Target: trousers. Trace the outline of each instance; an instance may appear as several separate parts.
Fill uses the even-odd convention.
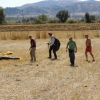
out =
[[[52,58],[51,52],[53,49],[53,52],[54,56],[57,60],[56,49],[55,45],[51,45],[53,46],[50,46],[49,51],[49,57]]]
[[[73,66],[74,64],[75,58],[75,54],[74,50],[69,50],[69,54],[70,62]]]
[[[34,48],[31,48],[30,53],[31,60],[35,59],[33,60],[36,61],[36,54],[35,56],[36,47],[32,47]]]

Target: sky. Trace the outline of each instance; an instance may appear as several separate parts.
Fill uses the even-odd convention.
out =
[[[0,1],[0,6],[4,8],[8,7],[12,7],[21,6],[28,3],[33,3],[41,1],[44,1],[42,0],[0,0],[1,2]]]
[[[42,0],[0,0],[1,2],[0,1],[0,6],[4,8],[9,7],[14,7],[21,6],[28,3],[33,3],[41,1],[44,1]],[[87,1],[85,0],[79,0],[82,1]],[[96,1],[100,1],[100,0],[96,0]]]

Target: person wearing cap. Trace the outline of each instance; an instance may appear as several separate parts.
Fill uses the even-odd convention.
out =
[[[54,45],[55,39],[56,38],[52,35],[51,31],[50,33],[47,34],[50,36],[50,42],[48,43],[49,47],[49,57],[47,57],[51,59],[52,57],[51,52],[53,49],[53,53],[55,58],[53,59],[57,59],[56,50],[55,43]]]
[[[33,39],[31,35],[29,35],[30,43],[30,49],[29,47],[30,53],[30,57],[31,57],[30,61],[33,61],[33,57],[35,62],[36,61],[36,57],[35,53],[36,47],[36,42],[34,38]]]
[[[86,50],[85,51],[86,61],[88,61],[88,57],[87,53],[89,52],[93,59],[92,61],[95,61],[94,56],[92,53],[92,51],[91,40],[87,34],[85,35],[86,41]]]
[[[68,48],[69,52],[70,64],[71,62],[70,66],[74,66],[75,64],[75,52],[77,52],[77,48],[75,40],[74,42],[72,37],[69,37],[69,42],[67,44],[66,49],[66,53]]]

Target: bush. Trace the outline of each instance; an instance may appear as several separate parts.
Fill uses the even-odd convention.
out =
[[[66,21],[69,23],[76,23],[76,21],[71,19],[71,20]]]
[[[43,21],[41,19],[37,18],[34,20],[35,25],[36,24],[43,24]]]
[[[49,20],[48,23],[58,23],[58,20],[52,19],[54,20]]]

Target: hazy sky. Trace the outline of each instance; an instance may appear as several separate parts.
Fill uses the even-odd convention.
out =
[[[0,0],[1,2],[0,1],[0,6],[4,8],[7,7],[12,7],[21,6],[28,3],[32,3],[42,1],[44,0]],[[85,0],[79,0],[82,1],[87,1]],[[100,0],[96,0],[96,1],[100,1]]]
[[[21,6],[28,3],[32,3],[42,1],[44,0],[0,0],[0,6],[4,8],[7,7],[12,7]]]

